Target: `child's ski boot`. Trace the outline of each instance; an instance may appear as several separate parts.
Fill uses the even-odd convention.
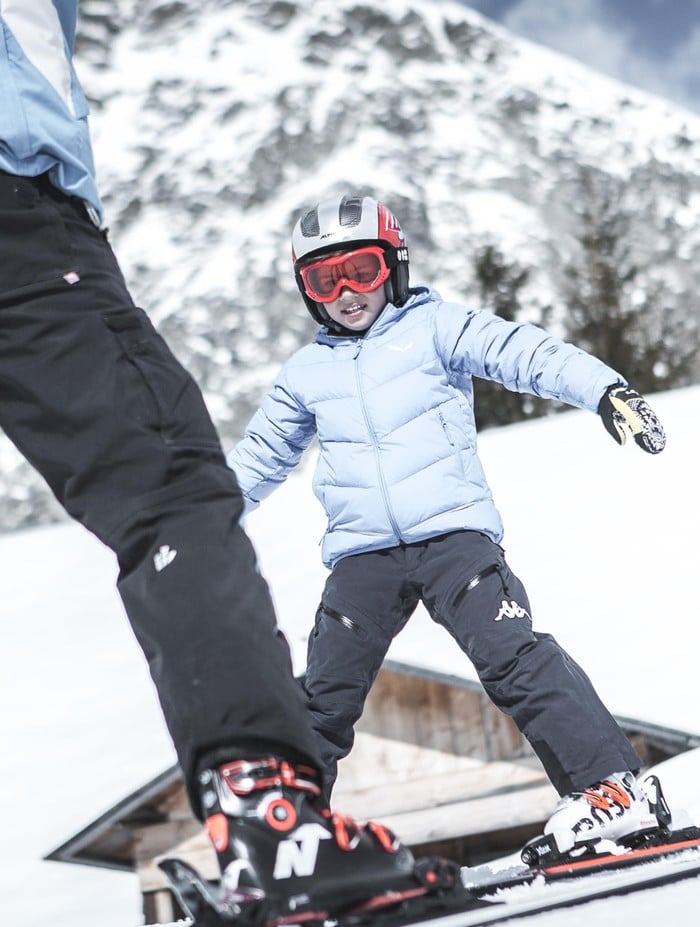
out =
[[[591,852],[598,853],[608,852],[615,844],[636,845],[657,835],[670,825],[671,816],[657,777],[653,776],[640,785],[631,771],[614,774],[580,792],[575,792],[562,798],[544,827],[544,836],[530,841],[522,851],[523,860],[530,865],[551,863],[559,859],[575,857]]]

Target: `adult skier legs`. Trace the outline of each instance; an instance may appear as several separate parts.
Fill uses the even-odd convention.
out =
[[[320,795],[316,749],[300,688],[293,677],[288,647],[279,633],[267,585],[259,574],[252,546],[238,523],[242,504],[234,475],[228,467],[197,387],[129,296],[106,237],[88,218],[81,202],[56,191],[46,178],[19,178],[0,172],[0,365],[0,426],[47,481],[68,512],[116,552],[120,568],[118,587],[135,634],[143,648],[181,764],[194,813],[206,822],[230,881],[232,860],[246,860],[247,879],[266,896],[266,911],[272,919],[288,909],[288,897],[302,886],[310,909],[327,903],[339,886],[356,901],[396,890],[428,891],[416,878],[411,854],[377,827],[366,829],[332,816]],[[299,832],[305,863],[292,860]],[[215,793],[222,806],[214,813],[209,800]],[[225,844],[220,824],[227,821]]]
[[[241,499],[198,390],[142,312],[133,305],[108,244],[78,202],[54,190],[46,180],[1,176],[0,361],[3,383],[0,392],[0,425],[46,480],[67,511],[116,552],[120,568],[118,586],[135,633],[144,649],[192,796],[197,766],[232,746],[259,750],[261,742],[291,758],[314,758],[298,687],[291,677],[288,649],[278,634],[267,586],[258,573],[251,545],[238,524]],[[275,684],[259,685],[267,677]]]

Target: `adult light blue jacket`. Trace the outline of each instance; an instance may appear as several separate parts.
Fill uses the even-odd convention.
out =
[[[331,568],[340,558],[360,552],[413,542],[458,529],[478,530],[499,542],[503,527],[477,454],[472,375],[497,381],[512,390],[561,400],[569,405],[595,411],[606,387],[625,378],[596,358],[532,325],[508,322],[487,311],[472,311],[461,305],[443,302],[435,291],[417,287],[401,309],[389,304],[363,337],[338,337],[321,328],[314,342],[295,353],[282,369],[275,384],[252,419],[241,441],[228,456],[250,508],[276,488],[295,466],[316,434],[320,451],[312,487],[327,512],[328,524],[323,543],[323,562]]]
[[[72,65],[77,13],[77,0],[0,0],[0,170],[20,176],[35,176],[46,173],[57,188],[86,202],[98,224],[102,222],[103,212],[95,181],[94,163],[87,122],[88,104]]]

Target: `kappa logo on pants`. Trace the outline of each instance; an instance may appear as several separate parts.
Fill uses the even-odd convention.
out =
[[[520,618],[526,618],[531,620],[531,617],[526,609],[521,606],[514,600],[508,601],[503,599],[498,613],[493,620],[497,622],[501,621],[505,618],[513,619]]]
[[[319,848],[321,840],[331,839],[331,834],[320,824],[310,823],[299,826],[292,836],[282,841],[278,844],[273,873],[273,879],[288,879],[294,875],[298,877],[311,876],[315,871]]]

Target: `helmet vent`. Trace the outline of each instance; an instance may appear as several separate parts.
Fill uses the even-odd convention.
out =
[[[339,213],[339,224],[343,227],[351,227],[359,225],[362,217],[362,197],[343,197],[340,204]]]
[[[306,238],[319,236],[320,232],[320,224],[319,220],[318,209],[314,208],[306,213],[301,219],[299,225],[302,235]]]

